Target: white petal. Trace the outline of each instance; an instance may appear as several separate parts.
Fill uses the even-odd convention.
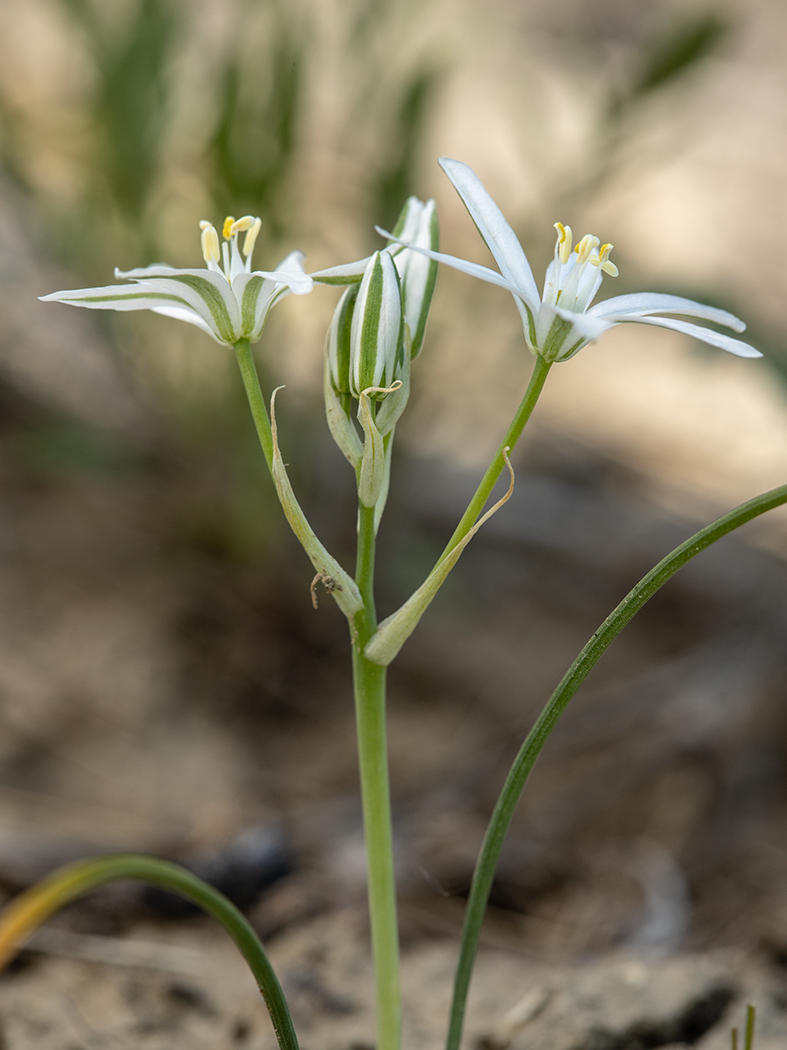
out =
[[[229,283],[223,273],[201,268],[173,268],[160,263],[152,266],[129,271],[121,271],[115,268],[115,277],[119,279],[128,279],[138,281],[154,283],[158,277],[163,280],[173,280],[179,277],[186,277],[206,280],[220,291],[224,296],[229,288]]]
[[[577,333],[589,341],[597,338],[612,327],[617,322],[607,318],[598,318],[586,313],[579,313],[554,306],[543,304],[540,310],[540,314],[546,311],[553,313],[572,324]]]
[[[100,309],[122,311],[130,311],[160,308],[163,301],[168,301],[176,308],[194,312],[179,291],[163,290],[153,283],[141,282],[126,286],[113,285],[90,288],[59,291],[38,298],[42,301],[56,301],[91,309]]]
[[[536,325],[537,319],[537,314],[532,311],[517,294],[513,299],[519,311],[522,323],[524,336],[527,346],[533,353],[537,352],[538,341]]]
[[[249,274],[241,274],[240,277],[253,276],[260,276],[267,280],[287,286],[289,290],[298,295],[308,294],[312,291],[313,283],[311,276],[307,275],[301,270],[279,268],[275,271],[266,271],[256,270]]]
[[[672,313],[707,320],[727,326],[738,332],[745,331],[746,323],[727,311],[678,296],[645,292],[614,297],[593,306],[588,312],[595,316],[615,315],[619,321],[626,315],[633,319],[655,313]]]
[[[224,345],[218,338],[210,327],[199,315],[187,308],[174,306],[170,307],[162,306],[155,306],[150,308],[155,313],[166,316],[192,324],[199,328],[216,341]]]
[[[294,271],[304,273],[304,268],[303,263],[306,255],[300,250],[294,250],[284,257],[276,267],[276,271],[283,271],[290,272]]]
[[[418,242],[419,241],[429,247],[428,227],[432,214],[426,217],[427,236],[426,241],[419,237],[419,231],[423,225],[422,217],[426,208],[434,212],[434,201],[430,201],[426,204],[414,196],[410,196],[406,201],[394,228],[397,234],[405,239]]]
[[[375,227],[376,231],[382,236],[401,244],[409,249],[475,277],[504,288],[520,298],[525,298],[520,288],[514,283],[507,280],[497,272],[485,266],[445,254],[429,250],[401,240],[380,227]],[[536,300],[534,311],[538,306],[539,300]]]
[[[497,262],[503,276],[518,288],[519,293],[535,310],[541,299],[529,263],[518,239],[498,207],[470,167],[462,162],[446,158],[440,158],[439,163],[455,187],[486,244]]]
[[[162,309],[182,311],[189,317],[181,317],[201,327],[205,326],[218,342],[230,342],[223,337],[223,331],[215,324],[213,316],[204,299],[190,288],[179,281],[157,278],[147,281],[137,281],[133,284],[125,286],[114,285],[58,292],[42,297],[42,301],[59,301],[91,309],[106,309],[120,311],[151,310],[159,313]],[[224,280],[227,292],[231,296],[229,287]],[[199,318],[202,323],[195,322],[194,317]],[[177,316],[170,312],[168,316]]]
[[[240,307],[230,285],[224,276],[205,269],[190,271],[174,271],[166,277],[154,278],[141,282],[136,286],[178,296],[207,323],[220,342],[232,345],[240,336]]]
[[[693,337],[708,344],[722,349],[739,357],[752,358],[763,357],[762,353],[750,345],[744,342],[707,328],[671,318],[649,317],[641,317],[623,315],[615,318],[609,317],[609,321],[620,323],[629,321],[663,327],[674,330]]]
[[[165,263],[157,263],[147,267],[137,268],[127,271],[122,271],[116,267],[114,271],[114,276],[118,279],[145,279],[149,277],[162,276],[168,276],[173,273],[184,272]]]
[[[137,274],[145,275],[145,286],[177,294],[203,318],[220,341],[231,345],[239,336],[240,313],[238,305],[229,283],[223,273],[201,268],[174,269],[162,263],[141,269],[129,271],[114,271],[117,277],[141,281]]]
[[[260,336],[268,313],[278,300],[287,294],[287,288],[267,283],[263,288],[256,301],[254,325],[251,336],[251,342],[256,341]]]
[[[328,268],[311,274],[312,279],[321,283],[339,285],[345,285],[359,282],[363,275],[371,257],[371,255],[359,261]]]

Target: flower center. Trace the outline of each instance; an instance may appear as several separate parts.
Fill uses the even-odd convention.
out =
[[[261,227],[261,218],[248,215],[239,219],[229,216],[225,219],[222,228],[224,243],[220,245],[219,236],[215,227],[206,220],[200,221],[202,253],[208,268],[213,271],[222,273],[230,283],[240,272],[251,272],[251,257],[255,243]],[[245,233],[241,258],[241,251],[238,246],[238,237],[239,233]]]
[[[571,227],[556,222],[557,239],[554,259],[548,268],[543,297],[545,303],[556,305],[575,312],[584,312],[598,289],[603,273],[613,276],[618,276],[618,269],[609,259],[613,245],[608,243],[602,245],[598,237],[586,233],[574,247]]]

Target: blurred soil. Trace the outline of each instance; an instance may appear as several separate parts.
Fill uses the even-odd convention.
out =
[[[257,566],[233,562],[184,539],[168,463],[138,449],[131,467],[53,465],[35,449],[57,417],[8,385],[2,393],[0,648],[0,883],[9,895],[75,856],[120,849],[150,850],[192,865],[240,899],[272,950],[306,1047],[370,1046],[369,972],[349,674],[342,619],[326,598],[312,610],[306,561],[283,534],[275,558]],[[474,1046],[586,1050],[687,1045],[722,1047],[748,996],[760,1004],[760,1050],[784,1046],[787,1033],[787,819],[784,687],[787,564],[745,530],[693,562],[626,630],[575,700],[533,775],[500,866],[470,1026]],[[599,452],[541,429],[520,450],[514,499],[481,533],[391,674],[390,735],[410,1046],[435,1046],[442,1028],[464,897],[483,829],[506,769],[533,718],[579,647],[630,586],[699,523],[659,508],[642,475]],[[7,1050],[86,1046],[273,1046],[257,993],[219,931],[166,898],[121,885],[96,895],[57,919],[0,981],[0,1025]],[[450,530],[474,479],[442,462],[401,458],[394,474],[401,497],[383,529],[380,589],[385,609],[406,597]],[[311,503],[335,496],[321,530],[348,558],[352,513],[343,461],[324,449]]]

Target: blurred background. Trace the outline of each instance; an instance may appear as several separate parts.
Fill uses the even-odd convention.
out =
[[[372,225],[392,223],[408,193],[437,198],[444,250],[488,263],[484,247],[436,160],[443,153],[471,164],[521,236],[540,284],[558,220],[612,242],[621,277],[606,280],[600,297],[644,289],[694,297],[740,314],[764,361],[741,361],[663,330],[622,325],[554,372],[516,460],[516,495],[475,541],[391,674],[392,770],[406,942],[455,935],[482,830],[513,754],[565,668],[601,620],[655,561],[712,517],[787,478],[787,300],[780,242],[787,222],[787,9],[768,0],[524,0],[321,0],[4,0],[0,17],[0,884],[10,894],[58,862],[96,849],[141,848],[237,875],[259,927],[269,938],[332,911],[363,915],[363,875],[345,622],[328,600],[311,609],[309,565],[282,522],[248,417],[232,356],[195,329],[161,317],[90,313],[37,302],[37,294],[110,282],[113,266],[201,265],[197,222],[250,212],[264,218],[254,263],[268,269],[297,246],[312,270],[361,257],[379,244]],[[657,952],[735,944],[787,959],[786,517],[777,512],[705,554],[657,597],[602,661],[550,742],[523,801],[501,868],[488,937],[543,959],[630,945]],[[532,365],[508,293],[444,270],[400,437],[387,520],[381,528],[380,605],[387,614],[416,587],[450,534],[520,396]],[[320,397],[322,345],[337,293],[319,288],[307,299],[290,298],[272,315],[258,353],[267,386],[287,384],[278,401],[283,446],[298,493],[323,541],[350,565],[354,530],[352,475],[327,434]],[[116,907],[91,915],[90,929],[119,930],[125,914]]]

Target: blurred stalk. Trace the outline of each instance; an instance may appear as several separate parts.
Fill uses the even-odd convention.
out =
[[[261,5],[253,0],[245,0],[241,7],[235,43],[218,77],[217,94],[219,102],[216,123],[207,145],[211,190],[219,212],[223,214],[242,214],[250,212],[263,218],[267,239],[280,238],[287,224],[286,200],[288,184],[293,175],[298,145],[298,127],[303,121],[303,76],[307,55],[308,32],[303,19],[277,0]]]
[[[74,215],[62,246],[70,246],[69,264],[84,267],[84,259],[104,260],[110,250],[118,257],[118,235],[128,255],[136,254],[152,262],[159,254],[159,239],[149,206],[166,157],[166,140],[174,92],[170,71],[174,50],[183,33],[183,16],[171,0],[139,0],[125,20],[110,19],[89,0],[60,0],[61,5],[83,32],[96,78],[96,88],[87,105],[96,135],[95,152],[79,206],[80,215]]]
[[[564,214],[587,202],[624,164],[620,149],[631,142],[632,120],[637,118],[641,109],[661,93],[674,87],[696,72],[717,53],[731,28],[728,20],[714,8],[705,12],[694,13],[678,18],[665,32],[648,35],[636,45],[630,61],[631,72],[627,85],[615,88],[610,81],[607,105],[598,115],[594,146],[583,164],[571,166],[569,181],[555,184],[550,205],[550,214]]]

